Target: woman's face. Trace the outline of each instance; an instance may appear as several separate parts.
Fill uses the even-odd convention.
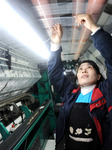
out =
[[[88,86],[98,83],[96,82],[100,79],[101,75],[96,73],[95,68],[94,70],[93,66],[88,63],[84,62],[86,63],[83,63],[79,66],[77,75],[78,81],[80,86]]]

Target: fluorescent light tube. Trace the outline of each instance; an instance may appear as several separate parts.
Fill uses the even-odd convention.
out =
[[[47,59],[49,56],[49,51],[42,41],[39,37],[38,35],[24,19],[17,14],[6,1],[7,0],[0,0],[0,26],[1,26],[17,39],[40,56]]]

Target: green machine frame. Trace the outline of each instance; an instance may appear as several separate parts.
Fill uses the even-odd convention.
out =
[[[6,128],[3,126],[1,126],[3,130],[5,130],[6,135],[3,135],[5,140],[3,142],[0,146],[0,149],[4,150],[8,149],[9,150],[22,150],[20,149],[29,150],[44,150],[48,139],[51,134],[53,137],[53,133],[56,127],[56,118],[54,112],[53,102],[50,84],[48,77],[47,71],[45,70],[42,75],[42,77],[37,83],[38,91],[38,95],[31,94],[35,97],[35,98],[39,100],[39,107],[32,113],[27,106],[21,106],[21,110],[24,112],[25,116],[25,121],[12,133],[11,134],[7,132]]]
[[[53,105],[51,100],[47,100],[49,101],[45,101],[36,111],[31,114],[17,130],[9,136],[7,138],[0,146],[0,149],[4,150],[8,149],[9,150],[16,150],[20,149],[31,150],[44,150],[47,141],[50,135],[51,134],[52,134],[56,126],[56,121],[53,110]]]

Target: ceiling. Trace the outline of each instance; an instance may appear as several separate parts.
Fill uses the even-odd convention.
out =
[[[100,66],[103,66],[104,62],[102,58],[98,52],[94,47],[91,41],[90,36],[91,32],[86,29],[82,26],[78,27],[73,16],[76,14],[85,13],[91,14],[93,17],[96,23],[110,33],[112,33],[112,0],[7,0],[13,9],[28,22],[37,33],[40,37],[45,45],[49,48],[50,46],[50,29],[53,24],[58,23],[62,24],[64,32],[61,44],[63,48],[62,59],[67,61],[69,60],[73,60],[78,61],[81,59],[92,59],[99,63]],[[5,30],[1,28],[0,31],[0,45],[7,48],[16,53],[23,56],[28,59],[33,61],[36,63],[42,63],[46,62],[45,60],[31,51],[30,49],[19,42],[12,36],[5,31]],[[37,51],[38,49],[38,42],[37,44]],[[9,22],[10,20],[10,15],[9,17]],[[28,34],[27,32],[28,36],[31,36]]]

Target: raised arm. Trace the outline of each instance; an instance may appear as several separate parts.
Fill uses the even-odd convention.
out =
[[[108,33],[103,30],[104,29],[99,29],[95,23],[94,22],[91,16],[86,14],[82,14],[75,16],[76,20],[76,21],[78,24],[79,25],[84,24],[85,27],[89,29],[89,30],[93,32],[93,35],[91,37],[93,41],[95,47],[99,50],[101,54],[104,58],[105,60],[105,64],[107,68],[107,79],[110,86],[112,86],[112,36]]]
[[[54,25],[51,29],[52,32],[51,37],[51,52],[50,57],[48,63],[48,71],[50,80],[57,92],[63,97],[68,91],[69,93],[71,89],[72,90],[74,85],[70,83],[66,77],[65,75],[64,77],[63,65],[61,59],[61,55],[62,49],[60,45],[61,40],[63,32],[62,26],[59,24]]]

